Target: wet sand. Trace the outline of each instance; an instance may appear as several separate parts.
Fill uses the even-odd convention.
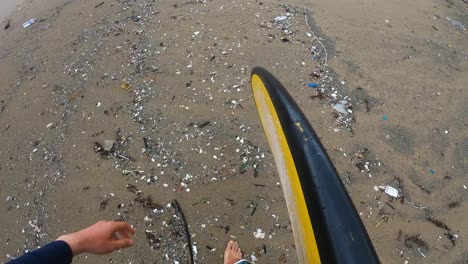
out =
[[[209,1],[205,2],[163,1],[57,1],[31,1],[11,15],[11,27],[5,31],[0,24],[0,174],[1,220],[6,231],[0,249],[2,263],[68,232],[77,230],[101,219],[127,220],[137,228],[137,242],[134,247],[105,257],[78,256],[75,263],[163,263],[186,262],[189,256],[183,222],[188,224],[197,263],[220,263],[223,249],[228,239],[237,239],[248,259],[257,259],[256,263],[296,263],[295,249],[281,188],[268,145],[258,119],[250,89],[249,74],[254,66],[264,66],[278,77],[296,100],[316,130],[342,178],[365,225],[383,263],[466,263],[468,259],[466,247],[467,171],[466,103],[468,41],[466,30],[455,27],[447,18],[468,25],[466,4],[461,1],[372,2],[367,0],[307,2],[292,0],[280,5],[275,1]],[[387,184],[398,189],[402,197],[395,199],[373,187]],[[347,99],[346,114],[340,113],[331,107]],[[20,25],[30,17],[39,21],[25,30]],[[287,15],[287,26],[275,24],[274,18]],[[108,152],[100,150],[106,140],[115,141]],[[258,228],[265,232],[265,239],[256,239],[253,234]],[[186,219],[171,204],[175,198]],[[318,92],[307,86],[311,82],[319,82]]]

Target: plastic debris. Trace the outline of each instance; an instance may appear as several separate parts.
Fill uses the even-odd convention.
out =
[[[132,91],[133,89],[131,85],[127,83],[122,83],[121,88],[128,91]]]
[[[345,100],[341,100],[340,102],[332,106],[333,109],[340,113],[346,114],[348,113],[347,109],[346,105],[347,107],[348,102]]]
[[[29,20],[25,22],[22,24],[23,28],[26,28],[30,26],[36,22],[38,20],[34,19],[29,19]]]
[[[277,28],[281,29],[284,33],[289,35],[293,33],[289,28],[290,27],[290,23],[288,20],[289,16],[288,15],[286,16],[277,16],[274,20],[275,25],[276,23]]]
[[[255,237],[255,238],[260,239],[264,239],[265,237],[265,232],[262,232],[262,229],[257,229],[256,232],[253,233]]]
[[[275,23],[277,23],[283,21],[287,19],[287,16],[279,16],[274,19]]]
[[[461,31],[465,31],[466,29],[464,25],[460,22],[450,19],[452,18],[446,17],[447,21],[448,21],[459,30]]]
[[[107,151],[111,151],[115,143],[115,141],[113,140],[104,140],[104,150]]]
[[[315,88],[319,87],[318,86],[318,84],[316,83],[310,83],[309,82],[308,87]]]
[[[391,186],[377,186],[373,188],[376,190],[382,190],[388,195],[392,197],[397,198],[401,196],[398,190],[395,188]]]
[[[255,262],[258,260],[256,256],[253,254],[251,255],[251,259],[254,263]]]
[[[431,174],[435,174],[435,170],[433,169],[429,169],[429,171]]]
[[[383,119],[385,122],[388,118],[388,116],[386,115],[385,116],[384,114]]]

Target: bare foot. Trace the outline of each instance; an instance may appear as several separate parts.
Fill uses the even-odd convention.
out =
[[[235,242],[231,240],[231,241],[228,242],[224,255],[224,264],[233,264],[240,260],[241,260],[242,255],[241,250],[236,242]]]

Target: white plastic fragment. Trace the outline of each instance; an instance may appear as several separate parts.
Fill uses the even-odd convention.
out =
[[[195,255],[197,255],[198,254],[197,247],[198,246],[192,246],[194,256]]]
[[[391,186],[376,186],[375,185],[374,190],[382,190],[388,195],[392,197],[396,198],[400,197],[400,195],[399,191],[395,188]]]
[[[276,23],[287,19],[287,16],[277,16],[274,20]]]
[[[252,253],[251,258],[252,262],[256,262],[257,261],[257,257],[253,254]]]
[[[348,102],[345,100],[341,100],[340,102],[332,106],[332,108],[338,112],[345,114],[347,114],[348,113],[347,108],[346,106]]]
[[[28,20],[22,24],[23,28],[26,28],[33,24],[38,20],[35,19],[30,19]]]
[[[255,237],[255,238],[260,239],[264,239],[265,237],[265,232],[262,232],[262,229],[257,229],[256,232],[253,233]]]

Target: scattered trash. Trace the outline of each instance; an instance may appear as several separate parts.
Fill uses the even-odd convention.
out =
[[[29,20],[25,22],[22,24],[23,28],[26,28],[30,26],[36,22],[38,20],[34,19],[29,19]]]
[[[110,152],[114,146],[115,142],[114,140],[104,140],[104,150]]]
[[[253,254],[250,256],[252,261],[255,262],[258,260],[256,256]]]
[[[385,121],[389,118],[388,117],[387,115],[384,115],[382,119]]]
[[[318,84],[316,83],[310,83],[309,82],[308,87],[314,88],[318,88]]]
[[[52,127],[53,125],[53,123],[50,123],[46,125],[46,129],[47,127],[48,129]]]
[[[277,28],[281,29],[285,34],[289,35],[293,33],[289,28],[290,28],[290,23],[288,19],[291,15],[290,13],[289,16],[277,16],[274,20],[275,25],[276,23]]]
[[[127,91],[132,91],[133,89],[131,85],[127,83],[122,83],[121,86],[121,88]]]
[[[257,229],[256,232],[253,233],[255,238],[260,239],[264,239],[265,237],[265,232],[262,232],[262,229]]]
[[[287,18],[287,16],[279,16],[274,19],[275,23],[278,23],[286,20]]]
[[[466,29],[464,25],[460,22],[450,19],[452,18],[446,17],[447,21],[448,21],[459,30],[461,31],[465,31]]]
[[[435,174],[435,170],[433,169],[429,169],[429,171],[431,174]]]
[[[397,198],[401,196],[401,195],[397,189],[391,186],[376,186],[375,185],[374,190],[382,190],[388,195],[392,197]]]
[[[348,114],[347,106],[348,102],[347,100],[341,100],[340,102],[332,106],[333,109],[340,113],[344,114]]]

